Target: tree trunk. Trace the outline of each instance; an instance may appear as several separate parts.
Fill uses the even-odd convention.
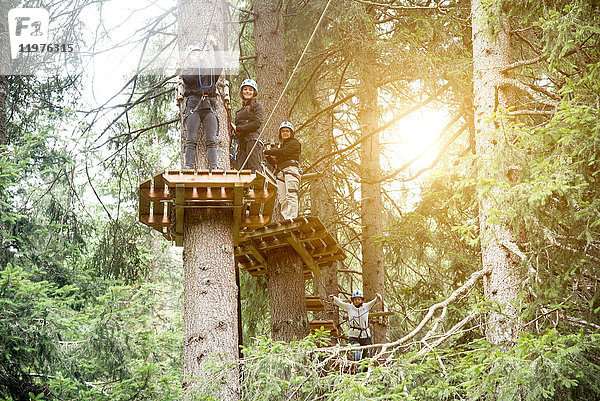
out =
[[[287,249],[269,253],[266,257],[268,290],[269,291],[272,339],[279,341],[289,341],[302,338],[308,334],[308,319],[306,309],[302,258],[289,246]],[[259,89],[259,98],[265,107],[267,117],[274,108],[279,97],[283,90],[287,78],[285,61],[283,12],[281,8],[283,3],[279,0],[255,0],[253,4],[253,10],[256,14],[254,29],[255,52],[257,57],[255,67],[257,74],[256,79]],[[262,137],[265,142],[274,142],[278,140],[278,128],[280,123],[287,119],[287,103],[284,97],[275,110],[270,122],[261,128],[264,133]],[[276,206],[273,222],[282,221],[278,206]]]
[[[237,289],[236,284],[232,238],[232,212],[228,210],[214,210],[206,209],[198,211],[186,211],[185,222],[183,259],[184,267],[184,334],[183,363],[186,386],[194,386],[196,378],[200,381],[202,386],[208,385],[213,386],[210,394],[215,395],[214,391],[218,391],[217,400],[239,400],[238,368],[236,364],[238,355]],[[226,374],[218,381],[214,379],[210,364],[226,367]]]
[[[316,170],[325,172],[323,178],[317,179],[310,183],[311,214],[321,219],[325,227],[337,241],[337,234],[334,225],[338,214],[336,209],[332,187],[334,180],[330,167],[324,162],[316,167]],[[331,124],[331,111],[318,118],[314,131],[316,134],[312,139],[315,152],[314,157],[317,159],[322,156],[331,152],[333,148],[333,128]],[[323,270],[321,274],[317,276],[313,279],[315,295],[319,296],[323,300],[328,301],[328,294],[337,294],[339,290],[338,278],[337,275],[338,272],[337,261],[331,267]],[[320,313],[319,319],[324,320],[333,320],[336,325],[339,323],[339,316],[330,302],[325,302],[325,311]]]
[[[361,28],[362,34],[366,39],[363,49],[360,53],[361,59],[357,60],[360,83],[358,90],[358,100],[359,106],[358,117],[362,136],[364,140],[361,144],[360,154],[361,162],[360,168],[361,186],[361,215],[362,233],[361,238],[363,291],[367,301],[372,299],[378,293],[385,297],[385,270],[383,262],[383,250],[381,244],[377,242],[377,238],[383,235],[383,204],[380,183],[376,182],[380,176],[380,145],[379,134],[371,134],[379,125],[378,91],[375,79],[377,75],[373,68],[373,61],[378,59],[378,50],[373,47],[377,40],[372,19],[375,14],[372,7],[366,6]],[[386,326],[376,321],[373,325],[373,343],[382,343],[386,341]],[[382,308],[380,304],[375,306],[375,310]]]
[[[259,90],[259,98],[265,108],[266,113],[265,120],[274,109],[276,103],[285,86],[287,78],[285,55],[283,4],[282,0],[253,0],[253,10],[256,14],[253,33],[255,48],[256,59],[255,63],[256,79]],[[266,142],[274,142],[278,140],[278,127],[281,122],[287,120],[287,103],[285,95],[281,100],[268,125],[261,128],[264,132],[263,137]]]
[[[490,300],[497,303],[501,311],[489,313],[486,328],[486,338],[493,343],[500,343],[514,340],[518,335],[518,307],[517,302],[520,285],[519,265],[521,260],[511,231],[501,215],[505,207],[501,199],[503,190],[499,184],[507,179],[508,160],[502,160],[497,156],[502,154],[502,148],[505,144],[504,136],[498,130],[497,123],[491,118],[494,112],[505,109],[509,106],[509,95],[500,84],[505,77],[501,70],[511,62],[511,50],[508,21],[501,19],[491,30],[488,24],[498,21],[498,16],[486,11],[481,0],[472,0],[473,35],[473,73],[476,143],[476,151],[478,158],[480,235],[483,267],[491,271],[484,281],[485,296]],[[491,188],[483,187],[489,182],[496,183]],[[489,33],[494,31],[494,38]]]
[[[238,400],[240,396],[238,369],[238,309],[233,242],[233,212],[228,209],[188,209],[185,213],[183,262],[184,266],[184,333],[183,356],[184,385],[191,394],[196,386],[207,386],[209,394],[220,400]],[[222,50],[224,41],[222,37],[222,11],[219,7],[225,7],[224,3],[207,0],[178,0],[179,20],[179,44],[181,53],[190,44],[203,45],[209,28]],[[218,95],[216,109],[219,125],[217,141],[218,165],[229,169],[227,115],[222,99]],[[200,169],[208,169],[203,135],[199,135],[196,159],[196,165]],[[223,366],[226,374],[216,381],[212,373],[214,365]],[[217,8],[213,14],[213,6]]]
[[[383,263],[383,252],[381,244],[377,243],[377,238],[383,235],[383,218],[382,214],[383,206],[380,183],[376,182],[380,175],[380,143],[378,134],[370,135],[378,125],[379,116],[377,100],[377,90],[370,79],[368,71],[362,71],[361,86],[358,97],[359,101],[359,120],[361,128],[362,137],[367,139],[362,142],[360,151],[361,159],[360,173],[361,179],[361,215],[362,233],[361,237],[363,285],[365,300],[371,300],[378,293],[385,297],[385,269]],[[386,326],[376,321],[373,325],[373,339],[375,343],[384,343],[386,339]],[[380,304],[374,308],[381,308]]]

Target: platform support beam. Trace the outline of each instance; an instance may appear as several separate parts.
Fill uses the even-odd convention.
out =
[[[287,235],[286,240],[292,247],[300,256],[309,269],[316,275],[320,274],[320,270],[309,253],[300,243],[300,242],[291,230]]]
[[[175,236],[175,240],[176,246],[183,246],[184,219],[185,213],[185,184],[176,184],[176,194],[175,203],[176,207],[175,212],[176,217]]]
[[[233,214],[233,226],[234,246],[239,245],[239,238],[241,222],[243,217],[242,214],[244,211],[243,205],[244,187],[243,183],[236,182],[234,186],[234,191]]]

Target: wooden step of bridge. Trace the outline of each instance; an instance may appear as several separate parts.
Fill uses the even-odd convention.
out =
[[[336,241],[327,231],[318,218],[307,216],[265,226],[245,235],[235,249],[235,258],[239,268],[246,271],[255,276],[266,275],[266,256],[271,250],[291,246],[301,257],[304,263],[304,279],[309,279],[320,273],[322,269],[329,267],[336,261],[345,259],[345,255]]]
[[[320,298],[317,296],[309,294],[306,294],[305,299],[306,299],[306,303],[307,311],[315,312],[324,311],[325,309],[324,305]]]
[[[167,240],[174,241],[176,246],[183,246],[184,208],[231,207],[234,211],[234,244],[238,245],[240,237],[269,223],[274,209],[277,188],[274,182],[261,173],[252,173],[248,170],[236,171],[216,171],[185,169],[183,170],[166,170],[141,183],[139,187],[139,221],[161,233]]]

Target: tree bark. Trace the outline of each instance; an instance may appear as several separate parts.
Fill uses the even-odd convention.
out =
[[[256,79],[259,90],[259,97],[265,108],[266,114],[265,119],[273,111],[276,103],[285,86],[287,74],[285,55],[283,4],[282,0],[253,0],[253,10],[256,14],[253,33],[255,48],[256,59],[255,63]],[[268,125],[261,128],[264,132],[263,137],[266,142],[274,142],[278,140],[278,128],[280,123],[288,118],[287,112],[288,108],[285,95],[281,100]]]
[[[203,386],[218,400],[238,400],[240,396],[238,369],[238,309],[233,242],[233,212],[228,209],[187,209],[185,213],[183,262],[184,266],[184,333],[183,356],[184,387],[192,394],[197,386]],[[221,7],[226,7],[225,3],[209,0],[178,0],[179,20],[179,44],[181,53],[190,44],[203,45],[210,26],[210,32],[216,39],[222,50],[225,39],[219,36],[223,33],[221,17],[223,13]],[[217,141],[218,165],[229,169],[227,113],[222,100],[218,95],[216,109],[219,125]],[[208,169],[203,135],[199,135],[195,165],[200,169]],[[225,374],[215,379],[211,365],[223,366]],[[186,139],[182,134],[182,144]],[[218,8],[212,13],[213,6]]]
[[[483,268],[491,272],[484,280],[484,290],[486,298],[498,304],[500,311],[489,312],[486,329],[486,338],[493,343],[510,342],[518,336],[518,315],[519,309],[517,304],[520,281],[519,269],[521,260],[517,254],[509,249],[517,249],[512,233],[501,213],[506,206],[501,199],[503,190],[499,184],[507,179],[509,161],[500,159],[505,140],[492,116],[497,111],[505,110],[509,105],[510,94],[501,87],[501,83],[506,77],[502,72],[503,68],[511,63],[511,49],[509,27],[506,19],[501,19],[489,9],[490,5],[484,7],[481,0],[472,0],[473,35],[473,68],[476,150],[478,158],[480,236]],[[485,186],[492,182],[491,189]],[[494,32],[493,38],[489,32]]]
[[[381,191],[381,185],[377,180],[380,173],[380,143],[378,133],[371,136],[371,132],[378,126],[379,114],[377,100],[377,89],[371,82],[368,71],[362,71],[361,78],[361,88],[358,96],[359,102],[359,119],[362,137],[368,137],[361,145],[360,153],[361,157],[360,175],[361,179],[361,215],[362,233],[361,237],[363,290],[366,300],[371,300],[378,293],[385,297],[385,269],[383,263],[383,252],[381,244],[377,243],[377,238],[383,235],[383,218],[382,214],[383,206]],[[373,339],[375,343],[386,343],[386,326],[376,321],[373,325]],[[375,308],[382,307],[378,304]]]
[[[310,187],[311,214],[320,218],[326,228],[337,241],[337,233],[334,225],[338,215],[334,199],[332,188],[334,181],[333,175],[329,167],[323,162],[316,166],[316,171],[324,171],[324,176],[311,182]],[[333,129],[331,123],[332,112],[327,112],[318,118],[314,128],[315,135],[312,139],[315,152],[314,156],[317,160],[322,156],[330,153],[333,149]],[[328,300],[328,294],[337,294],[339,290],[338,277],[338,264],[336,261],[331,267],[323,270],[321,274],[313,278],[315,295],[319,296],[323,300]],[[325,311],[319,313],[319,319],[324,320],[333,320],[336,325],[339,323],[339,316],[330,302],[325,302]]]
[[[379,134],[370,135],[378,127],[379,119],[378,96],[377,84],[373,81],[377,74],[373,70],[373,65],[369,61],[378,59],[375,49],[369,48],[377,41],[372,23],[369,18],[365,17],[361,28],[366,41],[364,48],[363,58],[358,61],[360,84],[358,92],[359,111],[358,115],[362,138],[367,138],[362,142],[360,152],[361,163],[360,167],[361,187],[361,218],[362,230],[361,241],[363,290],[366,300],[371,300],[379,292],[385,299],[385,268],[383,262],[383,250],[381,244],[377,243],[377,238],[383,235],[383,205],[381,189],[381,185],[378,181],[380,174],[380,143]],[[376,321],[373,325],[373,343],[386,343],[386,326]],[[373,11],[365,10],[365,14],[373,16]],[[382,308],[380,304],[375,306],[375,310]]]
[[[290,247],[282,250],[271,252],[266,256],[267,266],[267,279],[270,305],[272,339],[279,341],[291,341],[308,335],[308,320],[305,302],[305,294],[302,258]],[[267,117],[272,111],[284,88],[287,77],[285,60],[283,12],[281,7],[283,3],[279,0],[255,0],[253,4],[253,11],[257,14],[254,26],[254,35],[256,58],[256,79],[259,89],[259,98],[265,107]],[[265,142],[274,142],[278,140],[278,128],[280,123],[287,119],[287,103],[284,97],[275,110],[270,122],[261,128],[264,132],[262,137]],[[282,220],[277,204],[272,221],[277,222]]]

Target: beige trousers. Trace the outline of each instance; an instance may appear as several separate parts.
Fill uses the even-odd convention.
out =
[[[277,174],[278,200],[280,204],[282,214],[284,219],[295,219],[298,215],[298,193],[300,181],[299,179],[300,175],[299,168],[294,166],[290,166],[285,168]]]

